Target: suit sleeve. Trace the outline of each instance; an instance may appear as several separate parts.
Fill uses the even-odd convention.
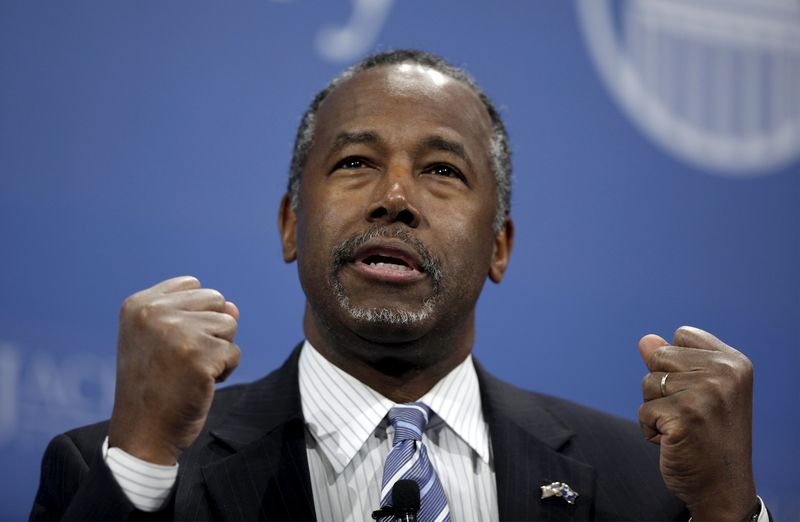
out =
[[[124,520],[161,519],[170,518],[167,512],[146,513],[136,510],[117,483],[103,459],[100,443],[88,450],[82,451],[71,437],[66,434],[62,434],[53,439],[47,447],[42,462],[40,483],[30,516],[30,521],[59,520]]]

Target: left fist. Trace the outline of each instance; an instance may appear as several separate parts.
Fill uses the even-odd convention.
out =
[[[642,383],[644,401],[639,410],[639,421],[646,439],[660,445],[660,470],[667,487],[688,506],[694,522],[702,520],[745,520],[758,509],[751,458],[753,368],[748,358],[707,332],[691,327],[681,327],[675,332],[672,345],[658,335],[648,334],[638,342],[641,355],[649,370]]]

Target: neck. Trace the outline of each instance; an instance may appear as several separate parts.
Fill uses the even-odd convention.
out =
[[[328,361],[396,403],[411,402],[419,399],[469,355],[474,341],[474,312],[460,323],[426,333],[418,338],[406,339],[393,342],[371,340],[346,329],[332,328],[320,321],[307,304],[304,319],[304,329],[307,339]]]

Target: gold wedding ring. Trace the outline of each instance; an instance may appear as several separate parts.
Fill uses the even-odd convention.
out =
[[[667,396],[666,385],[667,379],[670,374],[668,371],[667,373],[665,373],[660,382],[660,388],[662,396],[663,397]]]

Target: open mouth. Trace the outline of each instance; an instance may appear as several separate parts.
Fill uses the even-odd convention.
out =
[[[381,239],[377,241],[369,242],[356,252],[351,265],[368,278],[390,282],[410,282],[425,278],[427,273],[421,268],[421,263],[418,259],[418,254],[410,247],[401,241]]]
[[[407,262],[400,258],[378,254],[368,256],[360,262],[374,268],[381,269],[397,270],[405,272],[415,270]]]

